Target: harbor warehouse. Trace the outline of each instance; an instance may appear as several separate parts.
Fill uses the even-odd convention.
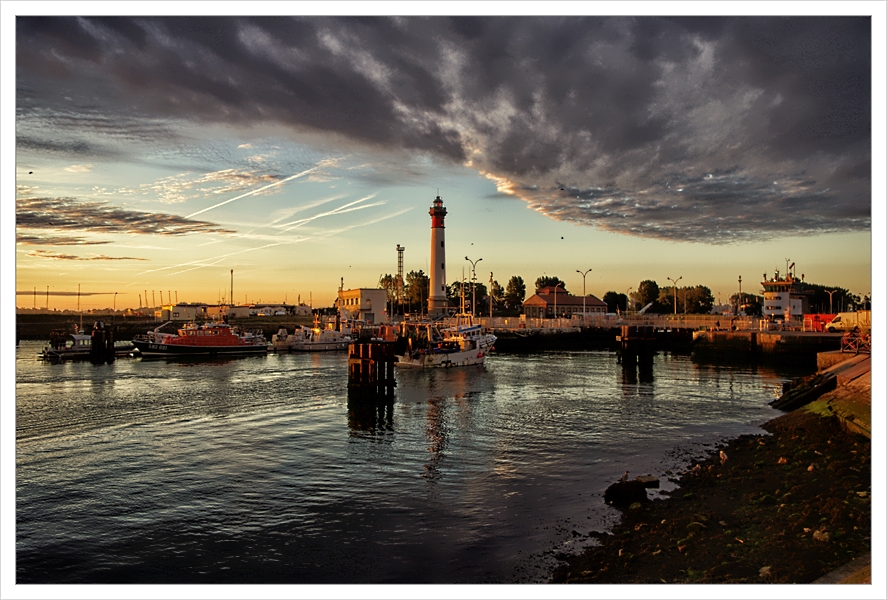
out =
[[[551,318],[564,316],[581,315],[584,309],[587,315],[602,315],[607,313],[607,304],[593,295],[582,296],[575,296],[553,286],[545,286],[523,303],[523,309],[526,316],[530,318]]]

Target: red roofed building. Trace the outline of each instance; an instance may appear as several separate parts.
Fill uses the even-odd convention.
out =
[[[575,296],[566,292],[559,286],[546,286],[523,302],[523,311],[526,316],[532,318],[541,318],[570,317],[574,315],[582,315],[584,302],[584,308],[587,315],[603,315],[607,313],[607,304],[593,295],[582,296]]]

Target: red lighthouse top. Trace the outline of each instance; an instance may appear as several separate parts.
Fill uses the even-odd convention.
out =
[[[447,213],[446,209],[443,205],[442,200],[438,194],[434,200],[429,212],[432,218],[432,228],[444,228],[444,219]]]

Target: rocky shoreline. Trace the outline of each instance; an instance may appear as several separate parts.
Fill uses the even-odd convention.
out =
[[[871,551],[871,439],[847,428],[840,417],[800,407],[761,426],[768,434],[742,436],[715,450],[710,457],[681,475],[675,488],[662,499],[635,503],[625,509],[621,521],[611,533],[589,532],[589,538],[598,541],[577,556],[558,556],[562,563],[552,574],[552,583],[811,583]]]

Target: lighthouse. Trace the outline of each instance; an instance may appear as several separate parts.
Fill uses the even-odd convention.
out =
[[[428,312],[431,317],[445,316],[448,312],[449,304],[446,294],[446,270],[445,247],[445,235],[444,220],[447,213],[439,194],[434,200],[429,212],[431,219],[431,245],[429,273],[430,280],[429,285]]]

